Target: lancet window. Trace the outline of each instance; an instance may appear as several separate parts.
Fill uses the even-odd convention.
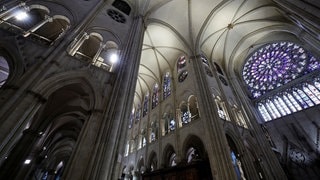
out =
[[[299,45],[291,42],[275,42],[262,47],[253,53],[243,67],[243,77],[248,89],[251,98],[255,99],[259,111],[264,121],[268,121],[282,117],[320,104],[320,96],[319,78],[320,60],[310,52]],[[272,94],[267,94],[272,91]],[[277,90],[281,87],[281,90]]]

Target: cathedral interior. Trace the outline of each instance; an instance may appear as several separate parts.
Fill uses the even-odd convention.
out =
[[[0,0],[0,179],[21,180],[163,180],[316,180],[320,178],[320,3],[316,0],[69,0]]]

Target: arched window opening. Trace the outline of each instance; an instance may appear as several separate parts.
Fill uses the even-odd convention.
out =
[[[92,63],[93,59],[101,46],[103,39],[101,35],[96,33],[92,33],[90,34],[84,33],[77,42],[77,39],[75,40],[76,42],[73,48],[70,52],[71,55],[73,55],[79,59]]]
[[[235,105],[233,109],[234,113],[235,113],[236,121],[237,125],[242,126],[240,127],[248,128],[248,126],[243,115],[242,111]]]
[[[97,53],[96,54],[96,58],[94,58],[92,64],[103,69],[114,73],[119,63],[119,49],[118,44],[112,41],[107,41],[106,43],[102,43]]]
[[[319,82],[319,78],[315,78],[289,88],[282,92],[279,92],[270,97],[261,100],[257,103],[257,107],[264,121],[269,121],[291,114],[320,104],[320,89],[316,86]]]
[[[203,66],[207,75],[211,77],[213,77],[213,73],[212,72],[208,61],[206,57],[202,55],[201,58],[202,62],[204,66]]]
[[[167,144],[163,152],[163,157],[162,155],[164,165],[166,166],[164,167],[173,167],[177,165],[177,155],[172,145],[171,144]]]
[[[145,147],[147,142],[146,141],[146,128],[142,128],[140,131],[139,144],[138,150],[139,149],[140,149],[144,147]]]
[[[135,118],[135,123],[138,123],[140,121],[141,117],[141,106],[139,103],[138,106],[137,110],[135,114],[136,115]]]
[[[188,71],[187,70],[183,70],[180,74],[179,72],[178,78],[178,82],[180,82],[180,83],[184,81],[187,77],[188,75]]]
[[[70,27],[70,23],[69,19],[63,16],[57,15],[55,16],[51,17],[53,18],[46,16],[46,18],[44,22],[43,20],[43,25],[37,29],[32,29],[24,33],[24,35],[25,37],[31,35],[36,36],[40,36],[40,37],[48,42],[52,42],[51,43],[63,36]]]
[[[228,116],[227,110],[225,106],[224,101],[223,103],[218,95],[215,100],[216,104],[218,109],[217,110],[219,117],[224,120],[230,121],[229,114]]]
[[[121,11],[127,15],[129,15],[131,10],[131,8],[125,1],[121,0],[116,0],[112,3],[112,7],[113,6]]]
[[[194,120],[199,118],[199,114],[198,107],[197,98],[194,96],[190,96],[189,101],[189,111],[190,109],[191,120]]]
[[[144,98],[143,113],[143,117],[147,115],[148,114],[149,106],[149,93],[148,91]]]
[[[152,102],[152,109],[153,109],[158,105],[159,101],[159,93],[160,89],[159,91],[159,86],[157,82],[153,87]]]
[[[218,74],[223,75],[224,75],[222,70],[219,65],[215,62],[214,63],[215,67],[218,73]]]
[[[187,151],[187,156],[186,154],[187,158],[187,163],[191,163],[192,162],[200,159],[200,156],[197,150],[198,149],[193,148],[195,147],[190,147]]]
[[[186,58],[185,56],[182,56],[178,58],[177,65],[177,71],[178,73],[183,69],[185,68],[187,63]]]
[[[158,137],[158,126],[156,121],[152,121],[150,125],[149,136],[150,134],[149,139],[149,141],[150,143],[156,141]]]
[[[8,78],[10,71],[8,63],[6,59],[2,56],[0,56],[0,88],[5,84]]]
[[[188,105],[187,107],[186,103],[183,103],[180,107],[181,119],[182,125],[189,124],[187,123],[191,122],[191,117],[190,113],[188,109]]]
[[[176,158],[176,153],[173,152],[170,156],[169,161],[169,166],[172,167],[173,167],[177,165]]]
[[[276,42],[263,46],[252,54],[244,65],[242,72],[243,78],[248,90],[249,96],[256,100],[257,107],[264,121],[270,121],[320,104],[319,90],[315,85],[315,83],[319,83],[318,76],[314,77],[315,72],[320,70],[320,59],[315,57],[314,55],[299,45],[291,42]],[[302,80],[293,81],[299,78]],[[279,87],[283,87],[280,90]]]
[[[168,72],[166,72],[163,79],[163,99],[165,99],[170,96],[171,92],[171,80],[170,73]]]
[[[174,117],[172,113],[164,113],[163,118],[163,128],[162,135],[165,135],[175,130],[176,126],[176,123]]]
[[[145,147],[147,143],[147,141],[145,135],[142,137],[142,147]]]
[[[29,37],[34,40],[40,43],[47,44],[52,44],[56,40],[65,34],[65,32],[69,29],[70,25],[69,19],[63,16],[59,15],[50,16],[50,11],[47,7],[40,5],[33,4],[31,5],[27,5],[23,2],[19,4],[4,11],[0,15],[1,20],[0,27],[16,34],[21,34],[25,37],[31,36]]]
[[[118,46],[115,42],[111,41],[107,41],[106,43],[103,42],[103,38],[100,34],[93,32],[89,34],[85,32],[86,33],[83,33],[81,37],[77,38],[73,41],[69,47],[68,52],[71,56],[74,56],[79,59],[110,72],[114,72],[119,62],[119,53]]]

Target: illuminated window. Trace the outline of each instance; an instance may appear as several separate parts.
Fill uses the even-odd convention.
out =
[[[139,122],[141,118],[141,105],[139,104],[136,112],[135,123]]]
[[[164,75],[163,90],[163,99],[166,99],[169,95],[170,97],[171,91],[171,80],[170,73],[168,72]]]
[[[9,75],[9,66],[5,58],[1,56],[0,57],[0,88],[4,85],[7,80],[7,79]]]
[[[292,81],[293,80],[303,76],[320,68],[320,64],[319,59],[317,59],[309,52],[300,46],[296,44],[289,42],[276,42],[265,46],[254,52],[249,58],[245,64],[242,72],[244,80],[246,83],[249,91],[253,98],[258,98],[264,94]]]
[[[191,117],[190,113],[188,109],[188,106],[186,104],[182,104],[180,107],[181,115],[181,121],[183,125],[185,124],[189,124],[187,123],[191,122]]]
[[[149,94],[148,92],[145,96],[144,100],[143,111],[143,117],[147,115],[148,114],[149,102]]]
[[[245,82],[247,86],[248,91],[251,98],[257,99],[257,107],[262,117],[266,121],[268,121],[282,117],[314,106],[320,104],[320,100],[319,77],[311,74],[316,71],[320,71],[320,60],[318,59],[309,52],[299,45],[291,42],[276,42],[263,46],[252,54],[244,65],[242,73]],[[297,83],[292,81],[302,77],[306,77],[304,81]],[[288,87],[281,90],[277,90],[282,86]],[[272,95],[267,94],[273,91]]]
[[[134,117],[135,109],[133,108],[129,118],[129,129],[132,128]]]
[[[152,109],[153,109],[158,105],[159,101],[159,85],[156,83],[153,88],[152,101]]]
[[[177,65],[177,72],[180,72],[185,66],[186,68],[186,60],[185,56],[181,56],[178,60]]]

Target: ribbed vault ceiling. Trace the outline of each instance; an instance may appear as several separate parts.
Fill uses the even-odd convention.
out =
[[[136,86],[135,105],[141,102],[145,93],[149,91],[151,93],[154,84],[157,83],[161,86],[161,80],[164,73],[168,71],[173,75],[177,58],[181,55],[186,55],[186,57],[197,55],[201,52],[207,56],[209,61],[216,62],[225,70],[229,71],[234,69],[234,65],[238,60],[240,55],[247,55],[251,47],[265,37],[269,37],[272,32],[285,30],[284,26],[290,26],[282,17],[280,12],[273,4],[266,0],[238,0],[234,1],[230,0],[221,1],[215,0],[129,0],[130,3],[134,9],[145,17],[146,29],[144,37],[138,81]]]

